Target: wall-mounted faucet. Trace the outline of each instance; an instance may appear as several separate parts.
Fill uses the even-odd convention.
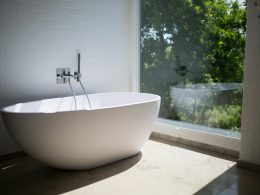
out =
[[[81,77],[80,68],[80,53],[78,53],[78,71],[73,74],[70,73],[70,68],[57,68],[56,71],[56,76],[57,84],[63,84],[68,83],[68,80],[69,78],[73,78],[79,82]]]
[[[91,106],[89,98],[83,85],[81,81],[80,64],[80,53],[78,53],[78,71],[73,74],[70,73],[70,68],[56,68],[56,80],[57,84],[62,84],[69,83],[70,88],[74,98],[75,102],[75,108],[77,111],[77,107],[76,96],[71,84],[70,79],[73,78],[78,82],[80,83],[81,87],[83,90],[87,98],[90,109],[91,109]]]

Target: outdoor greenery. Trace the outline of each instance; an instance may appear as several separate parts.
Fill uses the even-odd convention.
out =
[[[181,97],[187,108],[178,109],[179,100],[173,99],[172,90],[172,86],[187,86],[200,83],[212,84],[217,83],[243,83],[244,55],[246,23],[246,2],[227,0],[141,0],[141,91],[158,94],[162,99],[160,113],[160,117],[225,129],[240,130],[241,116],[242,92],[241,88],[242,87],[217,93],[216,91],[206,93],[205,98],[189,97]]]

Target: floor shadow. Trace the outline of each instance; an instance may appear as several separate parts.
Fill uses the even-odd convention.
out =
[[[50,195],[55,194],[59,194],[74,190],[91,184],[102,180],[125,171],[132,167],[139,162],[142,156],[141,151],[137,155],[103,166],[96,168],[83,171],[66,171],[52,168],[37,161],[28,156],[26,156],[0,163],[0,194],[8,195],[11,194],[41,195],[46,194]]]
[[[260,193],[260,173],[255,172],[244,169],[238,168],[236,164],[229,169],[225,172],[213,180],[205,186],[196,192],[195,195],[259,195]]]

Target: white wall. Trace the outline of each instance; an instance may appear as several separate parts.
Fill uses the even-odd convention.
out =
[[[256,1],[248,0],[247,30],[246,51],[244,83],[243,113],[242,114],[242,125],[240,158],[241,160],[260,165],[260,36],[260,0]],[[253,4],[258,1],[258,8]]]
[[[134,26],[135,18],[135,6],[137,1],[125,0],[115,0],[111,1],[103,0],[0,0],[0,107],[6,106],[14,103],[50,97],[57,97],[70,95],[69,85],[57,85],[55,76],[57,67],[70,67],[72,71],[76,71],[77,65],[77,50],[79,49],[81,53],[81,63],[82,81],[89,93],[113,91],[128,91],[133,89],[133,85],[130,79],[134,76],[129,72],[132,70],[132,63],[136,63],[134,51],[136,38]],[[20,150],[10,138],[5,128],[1,118],[0,123],[0,154],[3,154]],[[82,94],[80,88],[75,86],[78,94]]]

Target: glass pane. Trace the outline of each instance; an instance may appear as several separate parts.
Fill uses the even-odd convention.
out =
[[[246,21],[246,2],[242,0],[237,1],[227,0],[141,0],[141,78],[140,84],[142,92],[154,93],[160,95],[162,99],[161,107],[159,117],[166,119],[210,127],[209,129],[215,128],[235,131],[240,133],[241,123],[241,114],[244,60]]]

